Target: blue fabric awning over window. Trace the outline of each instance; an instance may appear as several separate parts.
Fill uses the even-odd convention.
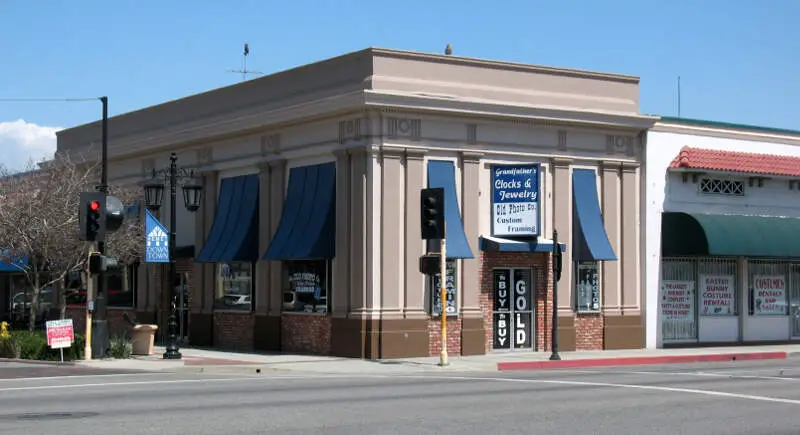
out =
[[[335,255],[336,195],[336,163],[332,162],[323,164],[291,168],[285,203],[279,225],[262,259],[275,261],[296,260],[332,259]]]
[[[605,230],[597,193],[596,172],[590,169],[574,169],[572,178],[573,184],[573,219],[575,243],[573,247],[574,259],[580,261],[615,261],[617,258],[609,241]]]
[[[430,160],[428,164],[427,176],[428,176],[428,188],[443,188],[445,197],[446,253],[447,258],[462,259],[474,258],[468,243],[463,227],[457,195],[455,180],[455,167],[453,161],[442,161]],[[435,240],[428,240],[428,252],[439,252],[439,242]]]
[[[479,239],[479,248],[485,252],[514,252],[537,253],[552,253],[554,246],[553,240],[545,239],[540,237],[536,238],[522,239],[509,239],[483,235]],[[559,243],[562,252],[566,252],[567,248],[565,243]]]
[[[259,193],[259,176],[255,174],[226,178],[221,183],[217,209],[212,227],[201,251],[195,261],[199,263],[213,263],[237,261],[253,262],[258,260]]]
[[[19,259],[15,259],[9,258],[7,249],[0,258],[0,273],[19,273],[23,272],[24,268],[28,262],[27,257]]]

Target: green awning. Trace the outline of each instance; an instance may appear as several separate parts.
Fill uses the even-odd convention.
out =
[[[662,214],[662,256],[682,256],[686,255],[705,256],[711,255],[718,256],[780,257],[800,257],[800,219],[793,218],[693,213],[680,213],[668,212]]]

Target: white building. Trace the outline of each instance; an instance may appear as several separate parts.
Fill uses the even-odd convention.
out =
[[[646,229],[646,348],[654,348],[681,345],[788,342],[800,339],[800,132],[664,117],[648,134],[645,159]]]

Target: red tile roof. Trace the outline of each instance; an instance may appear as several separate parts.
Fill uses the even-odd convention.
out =
[[[715,150],[688,147],[684,146],[668,168],[677,168],[698,169],[770,175],[776,175],[794,177],[800,177],[800,157],[792,157],[775,155]]]

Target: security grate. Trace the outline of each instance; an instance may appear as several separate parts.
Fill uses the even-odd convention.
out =
[[[718,179],[702,178],[699,187],[701,193],[708,194],[742,196],[745,194],[744,189],[744,183],[741,181]]]

